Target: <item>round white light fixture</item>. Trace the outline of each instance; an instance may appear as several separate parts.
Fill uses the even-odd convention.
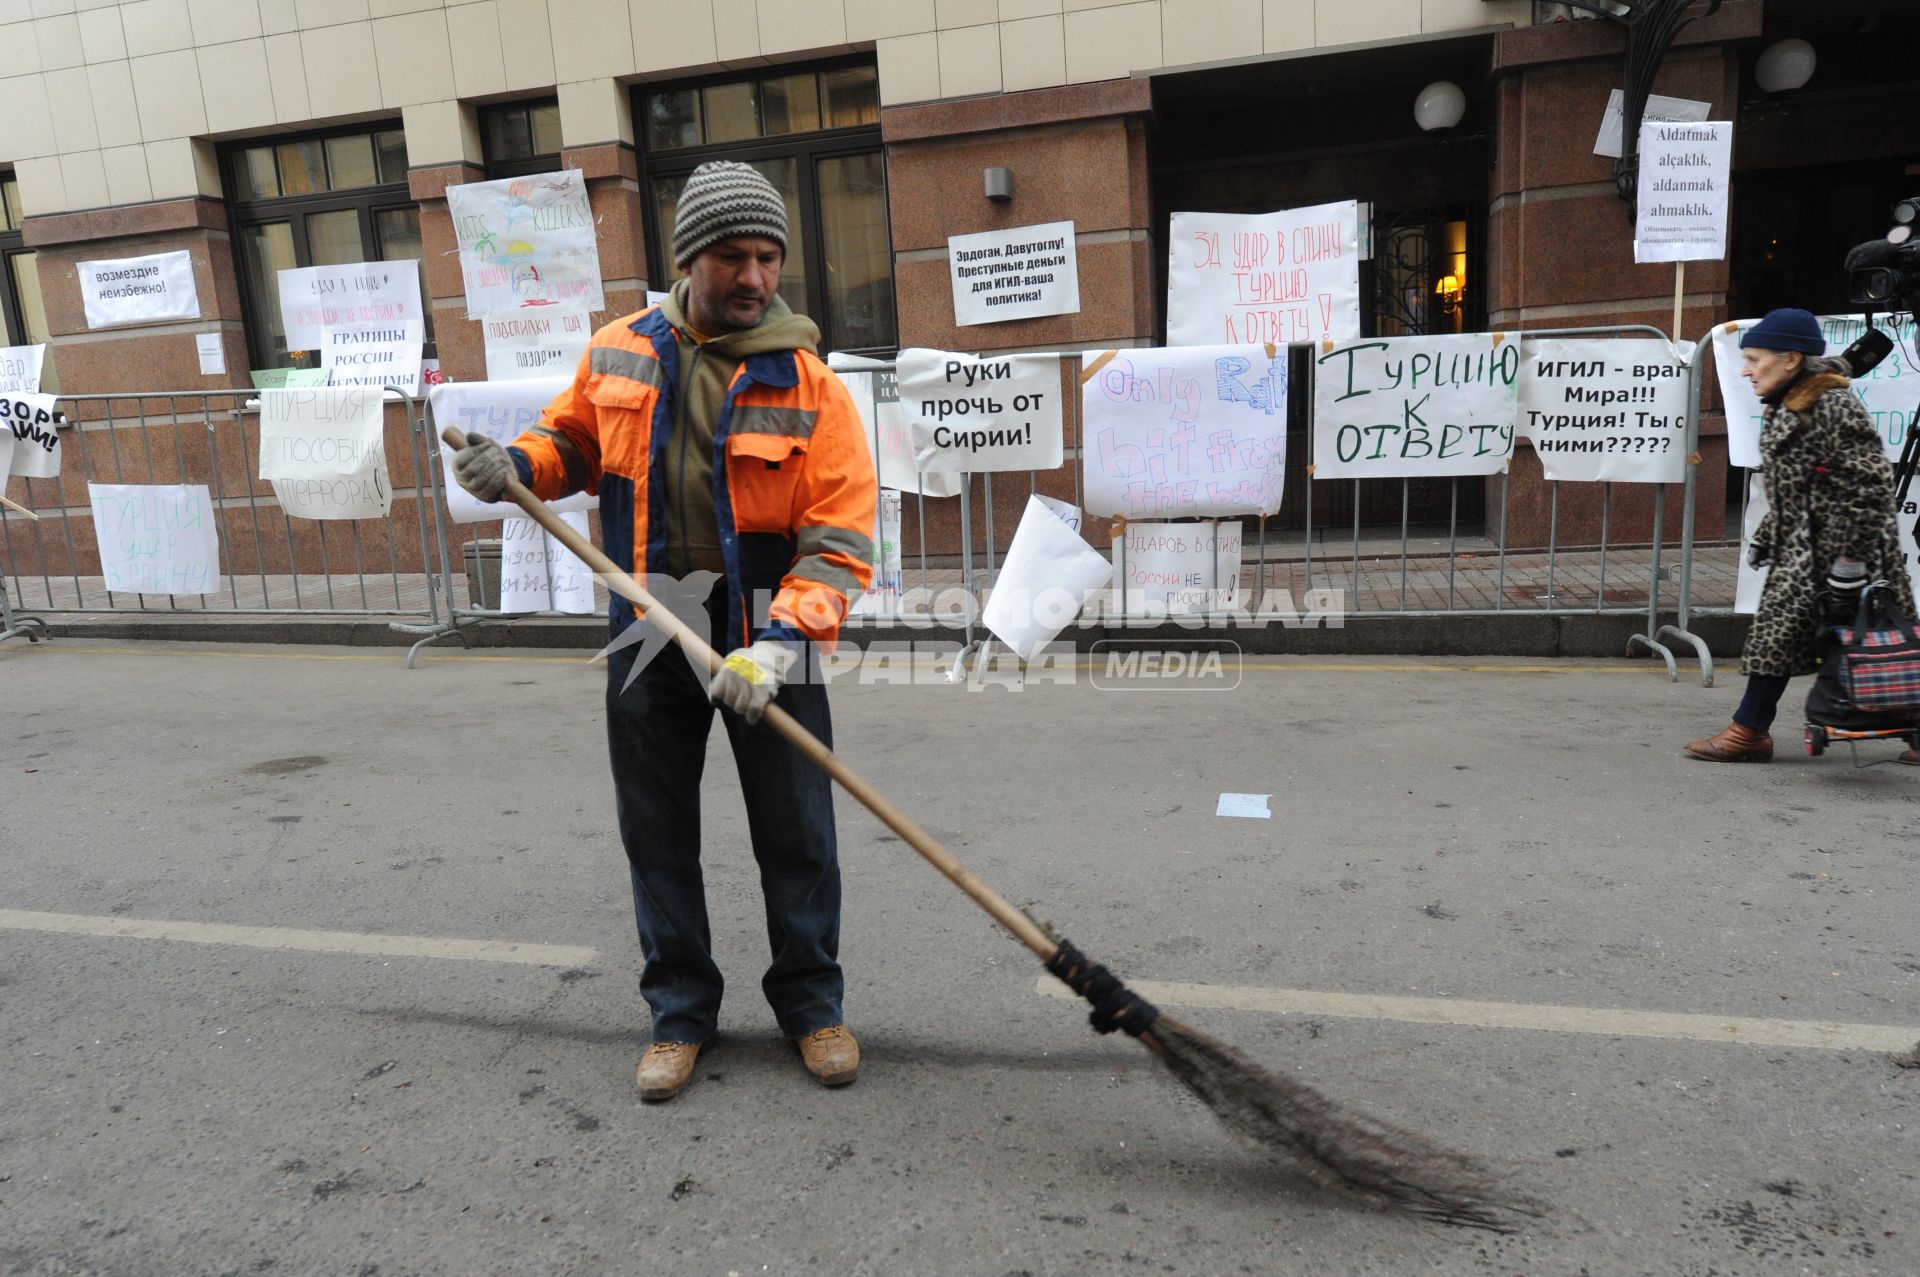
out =
[[[1817,61],[1815,50],[1807,41],[1796,37],[1777,41],[1762,52],[1755,65],[1755,78],[1761,89],[1768,93],[1789,92],[1803,87],[1812,77]]]
[[[1458,85],[1449,81],[1438,81],[1428,85],[1417,95],[1414,106],[1414,116],[1420,128],[1429,132],[1451,128],[1459,124],[1464,115],[1466,104],[1465,95]]]

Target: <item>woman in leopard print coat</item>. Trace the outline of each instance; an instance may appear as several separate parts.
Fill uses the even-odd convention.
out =
[[[1901,552],[1893,502],[1893,471],[1879,433],[1849,384],[1845,362],[1822,357],[1825,344],[1816,319],[1806,311],[1777,309],[1742,338],[1743,376],[1753,381],[1767,406],[1760,441],[1769,511],[1754,534],[1749,553],[1753,566],[1768,566],[1769,575],[1743,651],[1742,670],[1750,678],[1746,694],[1729,727],[1714,737],[1687,744],[1687,755],[1709,761],[1766,762],[1772,757],[1770,725],[1790,677],[1815,671],[1816,594],[1823,579],[1865,572],[1887,576],[1902,606],[1911,614],[1914,606]]]

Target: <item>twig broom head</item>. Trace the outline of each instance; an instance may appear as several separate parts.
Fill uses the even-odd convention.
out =
[[[1469,1157],[1438,1147],[1420,1136],[1345,1107],[1303,1083],[1269,1071],[1239,1053],[1156,1009],[1064,940],[1045,966],[1093,1005],[1092,1025],[1102,1033],[1123,1029],[1146,1045],[1176,1078],[1234,1134],[1260,1154],[1293,1165],[1318,1184],[1376,1208],[1401,1211],[1443,1224],[1502,1232],[1514,1232],[1520,1217],[1539,1214],[1536,1204],[1504,1190],[1498,1178]]]

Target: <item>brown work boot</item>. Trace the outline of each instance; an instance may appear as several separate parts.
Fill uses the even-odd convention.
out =
[[[1717,735],[1706,739],[1689,742],[1684,751],[1687,756],[1705,761],[1728,762],[1770,762],[1773,751],[1772,737],[1764,732],[1757,732],[1735,721]]]
[[[792,1040],[800,1052],[808,1072],[824,1086],[837,1087],[853,1082],[857,1077],[860,1058],[858,1044],[850,1030],[843,1024],[828,1027]]]
[[[1901,764],[1915,766],[1920,766],[1920,751],[1910,746],[1900,754],[1896,761]]]
[[[657,1102],[671,1099],[685,1089],[691,1079],[697,1058],[706,1044],[698,1043],[655,1042],[648,1049],[636,1070],[636,1078],[642,1101]]]

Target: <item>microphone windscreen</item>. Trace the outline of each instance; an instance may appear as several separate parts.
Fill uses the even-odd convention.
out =
[[[1850,271],[1856,270],[1895,267],[1900,265],[1907,246],[1892,244],[1882,238],[1857,245],[1847,252],[1843,267]]]

